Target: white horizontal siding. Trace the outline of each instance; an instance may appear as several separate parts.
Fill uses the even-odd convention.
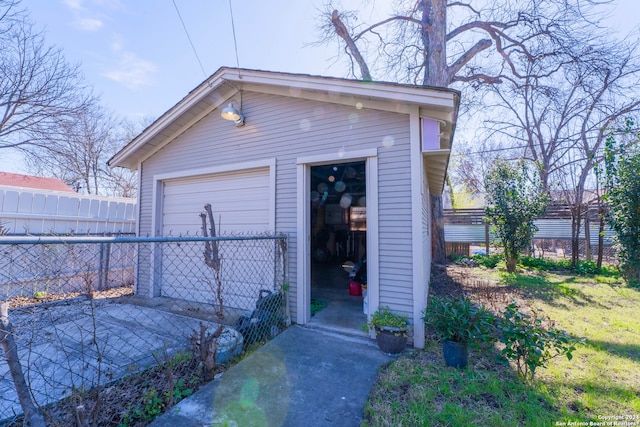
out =
[[[379,234],[380,256],[380,305],[390,307],[394,310],[409,314],[412,313],[413,299],[412,246],[411,187],[408,116],[403,128],[406,133],[401,137],[394,137],[394,146],[379,150]]]
[[[140,234],[152,234],[152,175],[184,170],[276,158],[276,231],[289,234],[288,279],[291,286],[290,301],[295,317],[297,267],[295,262],[297,247],[296,231],[297,211],[296,197],[297,193],[296,157],[330,154],[377,148],[379,153],[380,248],[380,271],[385,280],[380,286],[385,295],[391,295],[397,287],[404,288],[401,294],[410,296],[411,282],[410,256],[411,250],[410,182],[408,138],[408,116],[377,111],[270,95],[242,92],[242,110],[246,118],[245,126],[238,128],[220,118],[217,109],[142,164],[140,206]],[[410,313],[412,303],[410,299],[401,303],[393,301],[394,307]],[[409,260],[409,264],[388,265],[387,257]],[[391,300],[381,300],[381,304],[392,304]],[[395,274],[400,280],[392,280]]]

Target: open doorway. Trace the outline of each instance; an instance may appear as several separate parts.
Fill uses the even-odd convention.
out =
[[[310,167],[310,186],[311,284],[311,324],[317,324],[334,329],[350,331],[360,331],[361,326],[365,321],[367,283],[366,264],[366,185],[366,168],[365,161],[355,161],[314,166]]]

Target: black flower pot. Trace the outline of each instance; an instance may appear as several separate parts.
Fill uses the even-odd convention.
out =
[[[445,340],[443,342],[443,351],[445,362],[448,366],[459,368],[466,368],[468,361],[468,352],[466,343],[459,342],[455,341]]]
[[[376,340],[379,347],[384,353],[395,355],[400,353],[405,349],[407,342],[407,329],[384,326],[376,326]]]

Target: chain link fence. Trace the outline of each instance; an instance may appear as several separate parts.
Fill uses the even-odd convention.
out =
[[[535,254],[535,256],[556,259],[571,259],[572,255],[572,241],[567,239],[533,239],[532,243]],[[588,244],[585,239],[579,240],[578,255],[578,259],[583,260],[596,261],[600,249],[598,245]],[[602,247],[602,262],[610,264],[618,264],[617,251],[614,245],[605,243]]]
[[[174,369],[186,364],[194,368],[186,374],[189,382],[195,374],[207,381],[222,364],[238,356],[252,344],[272,338],[290,324],[287,294],[287,237],[260,235],[256,236],[193,237],[76,237],[0,238],[0,285],[2,316],[0,335],[3,351],[0,357],[0,426],[18,422],[22,413],[28,414],[21,392],[27,392],[37,412],[44,413],[51,425],[83,424],[106,425],[132,425],[143,416],[132,407],[135,398],[125,389],[145,372],[154,371],[169,380],[170,392],[155,391],[164,407],[173,404],[177,391],[191,389],[178,381]],[[105,418],[106,410],[116,410]]]

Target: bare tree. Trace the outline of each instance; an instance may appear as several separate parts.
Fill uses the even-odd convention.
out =
[[[122,129],[122,121],[117,118],[94,102],[81,111],[77,117],[61,119],[59,123],[59,131],[57,135],[52,135],[46,147],[33,146],[23,150],[27,166],[30,172],[38,175],[59,177],[77,191],[81,193],[130,197],[135,195],[135,174],[122,170],[115,170],[107,166],[107,161],[123,144],[122,138],[125,133]]]
[[[566,32],[582,23],[589,12],[588,7],[599,2],[595,0],[542,0],[527,2],[504,0],[499,2],[438,0],[401,1],[392,15],[378,22],[368,23],[360,19],[355,11],[339,11],[330,2],[327,6],[323,18],[321,42],[328,43],[338,42],[340,49],[348,56],[352,75],[357,75],[366,80],[373,80],[375,74],[391,80],[421,85],[446,87],[456,83],[466,83],[469,88],[483,84],[499,84],[504,76],[527,77],[527,70],[519,67],[525,58],[538,58],[546,63],[552,72],[560,63],[556,58],[562,51],[563,46],[559,41]],[[442,203],[441,195],[432,195],[433,233],[434,261],[443,262],[445,258]]]
[[[124,197],[135,197],[137,194],[137,172],[121,167],[111,167],[106,165],[107,174],[105,178],[105,184],[108,189],[108,194]],[[107,160],[114,155],[123,146],[129,143],[148,126],[155,121],[155,117],[148,116],[144,116],[136,120],[126,118],[120,121],[119,125],[117,150],[111,151]]]
[[[617,125],[627,116],[640,111],[640,96],[635,89],[640,81],[640,58],[638,54],[639,42],[607,42],[591,37],[588,43],[567,46],[566,59],[558,69],[544,77],[518,79],[508,78],[501,85],[487,86],[488,91],[496,98],[492,117],[486,121],[490,129],[489,138],[515,140],[522,156],[536,162],[542,184],[546,191],[562,190],[562,201],[572,203],[572,260],[575,266],[578,260],[579,237],[583,219],[587,213],[584,196],[587,185],[595,187],[594,166],[602,157],[602,151],[608,129]],[[536,70],[539,66],[534,60],[525,65],[532,70],[531,75],[541,75]]]
[[[60,50],[53,47],[46,46],[43,34],[35,31],[26,11],[21,8],[20,0],[0,0],[0,148],[24,148],[32,146],[46,146],[52,134],[56,134],[61,119],[75,116],[84,109],[91,96],[85,87],[77,66],[73,66],[66,62]]]
[[[460,144],[457,153],[453,154],[449,168],[449,175],[451,178],[451,187],[457,189],[461,188],[471,193],[485,193],[484,181],[492,166],[497,159],[508,160],[515,160],[521,158],[521,152],[512,148],[511,144],[501,140],[486,139],[482,139],[479,144],[468,143],[464,142]]]

